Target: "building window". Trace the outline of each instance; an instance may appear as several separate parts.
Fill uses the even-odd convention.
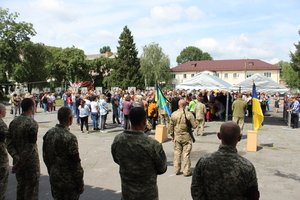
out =
[[[194,77],[194,74],[191,74],[191,77]]]
[[[183,74],[183,78],[186,78],[186,74]]]
[[[176,74],[172,74],[172,78],[175,79],[176,78]]]
[[[253,74],[254,73],[246,73],[246,78],[251,77]]]
[[[228,78],[228,73],[225,73],[224,76],[224,78]]]
[[[238,78],[239,77],[237,73],[233,73],[233,78]]]
[[[215,73],[215,76],[219,77],[219,73]]]
[[[271,78],[271,72],[264,72],[264,76]]]

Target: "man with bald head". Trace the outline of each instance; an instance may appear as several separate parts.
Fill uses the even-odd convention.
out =
[[[259,199],[259,195],[258,186],[255,169],[252,163],[245,158],[240,156],[237,152],[236,146],[241,138],[240,127],[234,122],[226,122],[221,125],[220,130],[217,136],[221,141],[218,151],[208,156],[200,158],[195,168],[193,175],[191,187],[191,193],[194,200],[198,200],[202,199],[209,200],[230,200],[234,199],[247,200],[255,200]]]
[[[182,99],[178,102],[179,109],[172,114],[170,122],[170,133],[172,134],[172,138],[174,143],[174,162],[175,174],[177,175],[181,174],[181,157],[183,157],[183,175],[186,176],[190,176],[191,174],[190,168],[191,164],[190,157],[190,153],[192,149],[192,138],[189,132],[188,122],[189,123],[190,123],[193,128],[197,128],[198,125],[195,119],[193,114],[191,112],[185,111],[186,103],[186,101]]]

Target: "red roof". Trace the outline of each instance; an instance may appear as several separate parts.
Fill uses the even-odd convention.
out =
[[[237,60],[215,60],[193,61],[189,61],[185,63],[179,65],[171,69],[172,72],[188,72],[199,71],[197,72],[204,71],[234,71],[255,70],[277,70],[281,69],[278,66],[270,64],[260,60],[256,59],[241,59]]]

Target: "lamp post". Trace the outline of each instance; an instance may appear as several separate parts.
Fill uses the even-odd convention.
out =
[[[55,88],[54,87],[54,82],[56,79],[52,77],[52,78],[47,79],[47,82],[50,83],[50,91],[51,93],[51,89]]]

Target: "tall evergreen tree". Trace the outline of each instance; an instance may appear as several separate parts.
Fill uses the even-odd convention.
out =
[[[142,77],[140,73],[140,62],[137,56],[138,54],[131,31],[125,26],[119,38],[119,45],[117,48],[117,52],[116,65],[113,70],[110,76],[106,77],[105,81],[109,87],[119,87],[124,88],[131,87],[135,87],[139,88],[143,87],[143,81]]]
[[[298,44],[294,44],[296,48],[296,50],[293,54],[292,52],[290,53],[291,59],[291,66],[294,70],[295,71],[298,73],[298,79],[300,79],[300,41],[298,41]],[[298,33],[299,33],[300,36],[300,29]]]

